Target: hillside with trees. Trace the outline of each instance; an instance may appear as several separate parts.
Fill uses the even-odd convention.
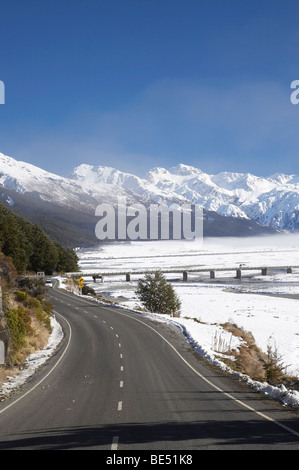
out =
[[[47,289],[43,277],[26,275],[42,271],[49,275],[55,272],[78,270],[78,258],[72,249],[66,248],[56,241],[52,240],[40,227],[29,222],[11,211],[0,204],[0,340],[5,350],[5,364],[0,365],[0,383],[7,374],[14,373],[22,365],[29,354],[45,346],[51,331],[52,304],[45,298]]]
[[[78,270],[78,259],[74,251],[70,248],[66,248],[56,241],[51,240],[47,234],[39,227],[18,216],[0,204],[0,251],[5,255],[11,258],[14,266],[18,274],[22,274],[26,272],[34,272],[43,271],[47,274],[60,271],[69,272]]]
[[[11,258],[0,253],[0,340],[5,348],[5,363],[0,366],[0,384],[9,375],[16,374],[28,355],[46,346],[52,328],[51,325],[52,305],[46,298],[46,293],[47,289],[43,277],[31,277],[19,276],[12,262]]]

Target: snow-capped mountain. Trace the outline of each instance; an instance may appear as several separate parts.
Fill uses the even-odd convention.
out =
[[[69,207],[85,209],[94,212],[96,205],[100,203],[105,199],[105,201],[114,204],[117,199],[117,195],[127,196],[129,201],[134,202],[136,198],[126,190],[122,189],[121,184],[116,186],[112,183],[101,182],[101,184],[96,184],[92,179],[80,182],[80,178],[68,178],[62,177],[39,168],[31,164],[15,160],[14,158],[0,154],[0,187],[12,190],[19,194],[35,194],[36,197],[46,202]]]
[[[128,189],[141,196],[159,202],[163,200],[168,203],[179,203],[190,202],[202,205],[206,210],[215,212],[222,216],[256,220],[260,224],[278,229],[293,230],[299,227],[299,177],[295,175],[276,174],[268,177],[259,177],[249,173],[238,173],[224,172],[214,175],[209,175],[194,167],[182,164],[168,169],[158,167],[150,170],[144,178],[140,178],[134,175],[122,172],[116,169],[102,166],[97,167],[85,164],[77,167],[69,177],[73,180],[82,184],[97,186],[103,184],[113,184],[119,188]]]
[[[83,164],[74,169],[74,170],[69,176],[70,179],[79,183],[85,188],[90,188],[90,190],[95,191],[103,185],[109,185],[110,189],[114,189],[116,195],[120,195],[118,191],[123,190],[140,198],[145,201],[156,203],[162,202],[171,203],[178,203],[185,202],[185,198],[174,191],[169,191],[168,188],[161,188],[153,182],[148,179],[144,179],[130,173],[122,172],[112,167],[94,166]]]
[[[192,202],[203,206],[206,214],[204,228],[209,235],[245,235],[263,233],[272,233],[281,229],[292,231],[299,228],[299,176],[278,174],[267,177],[260,177],[248,174],[225,172],[214,175],[206,174],[198,168],[182,164],[168,169],[158,167],[151,170],[142,178],[130,173],[126,173],[110,167],[83,164],[75,168],[68,177],[59,176],[0,153],[0,200],[17,213],[37,223],[41,223],[51,236],[63,238],[66,232],[71,230],[73,243],[86,239],[86,229],[88,233],[88,242],[95,239],[94,230],[96,221],[95,214],[96,207],[103,202],[116,205],[119,196],[126,196],[128,204],[140,202],[146,205],[153,203],[180,204]]]

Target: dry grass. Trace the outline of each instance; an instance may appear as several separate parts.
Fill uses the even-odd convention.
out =
[[[258,381],[266,381],[272,385],[289,382],[298,378],[290,377],[286,374],[286,368],[283,364],[278,352],[275,348],[268,346],[266,354],[257,347],[253,334],[247,331],[235,324],[230,322],[219,325],[233,336],[241,339],[241,343],[238,349],[232,349],[231,346],[232,341],[227,339],[219,333],[215,334],[213,341],[213,350],[221,356],[221,361],[228,365],[231,369],[244,374]],[[183,317],[189,319],[201,324],[206,324],[199,319],[191,317]]]
[[[23,367],[27,357],[31,354],[37,351],[41,350],[45,348],[48,342],[50,333],[49,328],[43,324],[36,318],[33,316],[31,319],[32,334],[26,336],[26,345],[16,352],[14,353],[11,361],[11,365],[0,365],[0,387],[8,376],[13,376],[20,372],[20,369]]]
[[[5,381],[7,377],[15,375],[24,367],[26,359],[29,355],[46,347],[51,333],[50,316],[53,307],[44,299],[40,301],[35,298],[29,296],[21,291],[14,292],[12,291],[6,294],[5,303],[5,307],[6,311],[5,316],[2,316],[2,327],[9,325],[10,331],[10,337],[8,349],[6,356],[6,365],[0,365],[0,386]],[[22,317],[26,325],[26,329],[24,338],[16,344],[13,334],[15,326],[8,323],[10,316],[10,311],[21,309]],[[5,324],[3,323],[5,317]]]
[[[265,380],[265,370],[264,365],[267,361],[267,357],[257,346],[254,338],[251,332],[246,331],[235,324],[227,322],[221,325],[225,330],[231,333],[235,336],[241,338],[242,342],[238,350],[233,350],[230,352],[235,358],[234,365],[234,369],[247,375],[256,380]]]
[[[260,350],[257,346],[254,338],[251,332],[246,331],[235,324],[227,322],[227,323],[221,325],[225,330],[231,332],[233,335],[242,339],[242,343],[237,350],[230,351],[230,353],[234,355],[235,359],[233,366],[234,369],[251,377],[252,379],[260,381],[266,381],[271,384],[275,385],[283,382],[287,382],[294,379],[294,377],[288,377],[285,372],[285,368],[282,362],[277,350],[272,347],[268,346],[267,353]]]

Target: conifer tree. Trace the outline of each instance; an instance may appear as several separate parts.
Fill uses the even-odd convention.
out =
[[[154,271],[156,272],[146,274],[145,278],[139,281],[136,293],[139,298],[145,307],[151,312],[166,314],[172,314],[178,316],[180,312],[181,303],[171,284],[168,283],[164,275],[159,271]]]

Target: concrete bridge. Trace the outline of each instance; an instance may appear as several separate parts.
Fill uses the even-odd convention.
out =
[[[160,269],[159,271],[165,274],[182,274],[183,282],[188,282],[188,273],[209,273],[210,280],[216,278],[216,272],[224,272],[231,271],[236,273],[235,278],[240,280],[242,277],[242,271],[260,271],[263,276],[267,275],[270,270],[282,270],[286,273],[292,273],[294,269],[299,268],[297,265],[291,266],[254,266],[241,265],[233,267],[195,268],[196,267],[188,268],[174,268]],[[99,272],[86,273],[85,276],[93,278],[94,284],[99,279],[103,282],[105,277],[120,276],[125,276],[126,281],[130,282],[132,276],[148,274],[157,270],[158,269],[146,269],[142,270]],[[83,276],[82,272],[78,273],[68,273],[71,277],[75,278]]]

